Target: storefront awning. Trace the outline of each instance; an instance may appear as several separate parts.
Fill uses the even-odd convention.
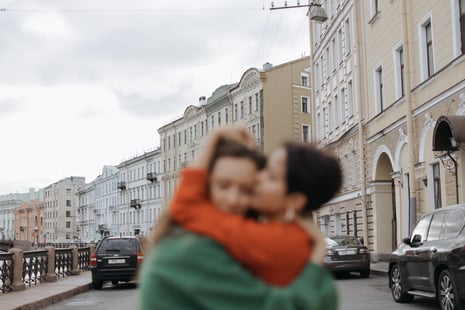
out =
[[[460,143],[465,142],[465,116],[457,116],[440,116],[437,121],[434,129],[433,138],[433,151],[454,151],[458,149]]]

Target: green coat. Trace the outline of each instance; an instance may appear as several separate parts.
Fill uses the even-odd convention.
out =
[[[227,253],[221,245],[211,239],[178,229],[174,233],[164,238],[146,257],[139,276],[139,309],[174,310],[202,309],[221,310],[234,309],[249,310],[267,309],[271,310],[302,309],[321,309],[328,310],[337,309],[337,293],[333,278],[328,271],[317,265],[309,263],[298,278],[290,285],[284,288],[280,288],[268,285],[261,280],[254,277]]]

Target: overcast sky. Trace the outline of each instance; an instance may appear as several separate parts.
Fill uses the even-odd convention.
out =
[[[158,128],[182,114],[188,105],[197,104],[200,96],[210,96],[217,87],[238,81],[243,73],[251,67],[261,68],[266,61],[277,65],[309,54],[308,21],[305,8],[269,10],[272,1],[254,0],[97,0],[0,0],[0,194],[27,192],[31,188],[41,188],[69,176],[84,176],[89,183],[100,174],[104,165],[116,165],[129,158],[159,146]],[[274,1],[275,6],[283,6],[285,1]],[[298,1],[288,1],[288,5],[295,5]]]

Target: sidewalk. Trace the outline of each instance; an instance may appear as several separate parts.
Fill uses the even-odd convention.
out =
[[[41,309],[49,305],[71,297],[78,294],[88,291],[91,287],[91,271],[86,271],[76,276],[68,276],[59,279],[55,282],[48,282],[39,284],[35,286],[27,287],[24,291],[10,292],[4,294],[0,294],[0,308],[3,310],[26,310]]]
[[[372,262],[371,265],[371,274],[375,274],[381,276],[387,276],[388,274],[389,261],[379,261],[377,262]]]

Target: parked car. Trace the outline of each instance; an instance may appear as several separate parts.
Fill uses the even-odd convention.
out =
[[[127,236],[123,237],[106,237],[98,243],[95,253],[91,255],[90,262],[92,278],[92,285],[94,289],[101,289],[105,281],[112,281],[112,285],[117,285],[119,281],[128,282],[134,280],[139,267],[142,263],[144,258],[144,239],[136,236]]]
[[[411,237],[403,239],[403,243],[391,255],[389,267],[389,285],[395,302],[411,302],[415,296],[419,296],[438,299],[441,309],[465,309],[465,205],[457,205],[435,210],[426,214],[419,219],[412,233]]]
[[[364,278],[369,277],[370,273],[370,256],[367,248],[357,237],[351,236],[335,236],[326,238],[327,246],[327,252],[324,261],[324,266],[333,272],[356,272],[360,273],[360,276]]]

